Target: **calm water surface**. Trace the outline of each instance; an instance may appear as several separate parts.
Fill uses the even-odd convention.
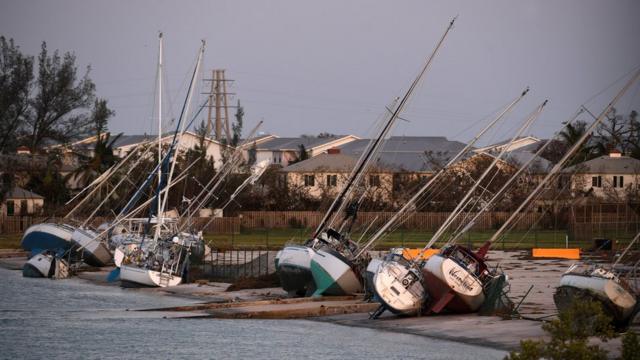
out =
[[[54,280],[23,278],[20,271],[0,269],[0,359],[39,359],[43,358],[86,359],[116,358],[121,359],[285,359],[294,358],[343,359],[501,359],[506,353],[489,349],[408,335],[390,333],[302,320],[228,320],[206,319],[166,319],[162,313],[134,312],[125,310],[188,304],[189,300],[165,296],[156,296],[129,289],[96,285],[79,279]]]

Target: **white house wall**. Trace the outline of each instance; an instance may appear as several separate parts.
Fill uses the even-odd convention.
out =
[[[211,140],[207,140],[205,143],[207,144],[207,148],[206,152],[208,158],[214,158],[216,170],[222,165],[222,151],[223,145]],[[200,144],[200,138],[192,133],[185,133],[181,138],[178,147],[179,151],[185,151],[188,149],[193,149]],[[115,155],[122,158],[135,148],[139,144],[132,144],[130,145],[122,146],[115,149]],[[163,145],[170,145],[173,139],[173,135],[162,138]]]

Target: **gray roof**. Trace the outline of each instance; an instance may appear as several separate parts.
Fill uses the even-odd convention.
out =
[[[391,136],[385,143],[380,153],[380,157],[379,162],[381,166],[392,169],[396,171],[417,172],[435,172],[434,165],[429,158],[430,157],[439,162],[444,162],[458,153],[467,145],[458,141],[450,141],[446,137],[434,136]],[[343,145],[339,147],[342,153],[359,157],[369,143],[371,139],[359,139]]]
[[[23,189],[19,187],[16,186],[8,192],[6,196],[6,199],[44,199],[44,197],[42,196],[27,190]]]
[[[157,135],[121,135],[114,143],[113,147],[116,148],[140,143],[154,139],[157,140]],[[111,135],[110,142],[114,137],[118,134],[113,134],[115,135]],[[168,134],[162,135],[167,136]]]
[[[353,156],[342,154],[330,154],[324,153],[317,156],[295,163],[283,168],[281,171],[288,172],[312,172],[324,170],[339,172],[351,172],[357,162],[357,158]]]
[[[588,174],[627,174],[640,173],[640,160],[626,156],[612,157],[608,155],[604,155],[594,159],[583,162],[567,168],[562,171],[565,172]]]
[[[334,137],[325,137],[321,138],[315,137],[282,137],[264,141],[256,145],[256,150],[279,151],[287,150],[292,151],[298,151],[301,144],[303,144],[307,150],[344,138],[346,136],[336,136]]]
[[[417,137],[393,136],[386,141],[380,153],[376,164],[379,169],[396,172],[434,172],[433,165],[425,153],[429,152],[431,157],[438,161],[447,160],[455,155],[464,148],[465,144],[455,141],[450,141],[443,137]],[[287,172],[312,172],[322,170],[341,172],[350,172],[370,141],[369,139],[359,139],[340,146],[340,154],[323,154],[289,166],[281,170]]]
[[[448,152],[454,155],[463,148],[466,144],[456,141],[449,141],[446,137],[436,136],[393,136],[385,141],[382,152],[417,152],[424,153],[425,151],[442,152]],[[339,147],[343,153],[352,153],[361,154],[370,141],[370,139],[359,139],[343,145]]]

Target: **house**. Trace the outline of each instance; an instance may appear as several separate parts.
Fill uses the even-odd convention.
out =
[[[78,163],[70,157],[66,157],[62,155],[54,153],[48,154],[32,154],[29,152],[19,152],[15,154],[0,154],[0,174],[7,172],[14,176],[15,183],[19,186],[25,186],[33,174],[37,172],[46,170],[50,167],[55,168],[58,173],[63,177],[67,176],[77,168]]]
[[[137,146],[146,142],[151,142],[157,144],[158,139],[157,135],[148,135],[120,135],[115,141],[113,145],[114,154],[120,158],[124,157]],[[214,160],[215,167],[217,168],[222,165],[222,155],[224,150],[229,147],[209,137],[205,137],[204,141],[205,143],[207,157]],[[72,143],[65,147],[69,153],[71,150],[83,152],[86,156],[91,156],[97,140],[97,136],[94,136]],[[181,137],[178,147],[179,151],[185,151],[188,149],[195,149],[201,143],[201,137],[197,134],[187,130]],[[162,136],[162,145],[167,146],[173,141],[174,133],[167,133]],[[60,145],[55,146],[60,147]]]
[[[334,197],[340,188],[344,186],[356,164],[358,158],[351,155],[342,154],[339,149],[330,149],[329,151],[306,160],[295,163],[280,170],[283,175],[283,180],[291,190],[296,188],[306,192],[306,194],[314,198],[329,197]],[[375,194],[379,194],[380,198],[388,200],[393,188],[393,170],[387,167],[375,166],[366,174],[365,183]]]
[[[607,155],[602,156],[574,165],[563,170],[563,175],[571,178],[571,190],[574,195],[581,193],[609,200],[625,200],[630,192],[636,192],[640,187],[640,160],[623,155],[619,151],[614,149]]]
[[[442,164],[450,159],[466,146],[462,143],[448,140],[444,137],[417,137],[395,136],[387,139],[379,153],[379,158],[366,176],[365,184],[384,200],[389,200],[392,196],[394,190],[409,182],[423,179],[437,171]],[[333,195],[347,180],[357,161],[370,142],[370,139],[357,139],[309,159],[287,166],[280,170],[283,178],[289,188],[300,188],[306,190],[308,194],[314,197]]]
[[[15,186],[6,194],[4,201],[0,205],[0,216],[11,216],[40,215],[44,204],[44,197],[19,187]]]
[[[304,146],[308,157],[312,158],[320,154],[325,153],[331,148],[335,148],[359,139],[359,138],[353,135],[320,137],[305,136],[297,137],[280,137],[273,135],[267,135],[250,142],[245,145],[245,157],[248,161],[250,157],[254,156],[256,161],[268,160],[273,164],[285,167],[299,159],[301,147]],[[254,155],[249,154],[254,153]]]
[[[426,175],[433,173],[462,150],[467,145],[457,141],[450,141],[446,137],[432,136],[392,136],[386,140],[380,152],[380,158],[378,162],[398,173]],[[360,139],[341,146],[340,147],[341,152],[356,157],[360,157],[365,150],[371,140],[369,139]]]

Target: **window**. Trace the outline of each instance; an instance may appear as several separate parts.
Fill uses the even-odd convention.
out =
[[[282,162],[282,153],[280,152],[273,152],[273,163],[276,164],[281,164]]]
[[[592,187],[596,187],[598,188],[602,187],[602,177],[600,176],[593,176],[592,179]]]
[[[28,204],[27,200],[21,200],[20,203],[20,215],[28,215]]]
[[[15,213],[15,205],[13,200],[9,200],[6,202],[7,210],[7,215],[9,216],[13,216]]]
[[[624,177],[622,176],[613,176],[613,187],[616,188],[623,188],[624,186]]]
[[[329,187],[333,187],[337,186],[337,175],[326,175],[326,185]]]
[[[315,186],[315,176],[313,175],[304,175],[304,185],[310,187]]]
[[[373,187],[379,187],[380,185],[380,176],[378,175],[370,175],[369,178],[369,185]]]

